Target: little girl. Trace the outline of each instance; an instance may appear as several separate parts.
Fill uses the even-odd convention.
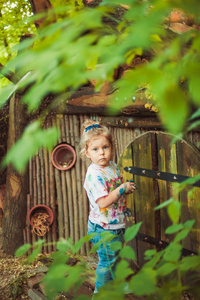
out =
[[[108,231],[112,234],[117,236],[111,241],[101,245],[97,251],[99,260],[96,271],[96,284],[94,293],[97,293],[102,286],[113,279],[113,268],[117,260],[118,252],[110,250],[110,244],[114,241],[123,241],[123,235],[125,228],[125,219],[126,201],[125,194],[132,193],[135,188],[133,182],[129,182],[123,183],[122,177],[116,164],[110,159],[114,150],[114,146],[111,134],[107,127],[93,120],[89,119],[82,124],[82,135],[81,144],[82,148],[81,153],[86,155],[91,160],[91,164],[88,168],[85,179],[84,185],[90,204],[90,210],[88,224],[88,234],[97,233],[91,240],[94,245],[101,240],[100,234],[103,232]]]

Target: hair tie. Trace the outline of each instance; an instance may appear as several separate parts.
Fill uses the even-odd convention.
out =
[[[101,128],[101,126],[97,124],[92,124],[94,125],[91,125],[85,128],[85,132],[86,132],[91,129],[94,128]]]

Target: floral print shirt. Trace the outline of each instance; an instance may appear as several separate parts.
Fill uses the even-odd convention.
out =
[[[124,182],[117,166],[113,161],[110,161],[108,167],[101,167],[92,163],[89,167],[86,174],[84,185],[88,197],[90,202],[90,208],[89,219],[92,223],[96,223],[106,229],[117,229],[125,227],[125,217],[124,213],[126,209],[126,199],[125,194],[120,197],[117,202],[113,204],[106,208],[100,208],[96,202],[100,198],[106,196]]]

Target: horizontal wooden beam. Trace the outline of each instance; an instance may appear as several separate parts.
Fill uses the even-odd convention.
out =
[[[87,86],[80,89],[73,94],[68,100],[65,108],[64,109],[63,113],[101,113],[106,116],[107,115],[124,115],[128,116],[139,115],[144,115],[155,116],[156,114],[148,109],[145,108],[145,105],[148,101],[142,93],[136,95],[133,102],[131,99],[127,104],[127,106],[118,110],[113,107],[112,112],[109,108],[113,106],[111,101],[113,94],[111,87],[106,85],[102,87],[101,92],[95,92],[94,87]]]

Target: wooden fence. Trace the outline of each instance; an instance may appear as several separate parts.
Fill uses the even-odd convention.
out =
[[[44,204],[48,206],[52,209],[54,216],[54,221],[49,231],[44,237],[49,245],[44,247],[43,252],[50,252],[55,250],[55,243],[60,237],[66,238],[70,237],[74,243],[87,234],[87,225],[89,205],[83,185],[85,174],[90,161],[81,159],[79,153],[80,131],[81,125],[85,118],[102,119],[96,115],[89,115],[81,114],[79,115],[58,115],[47,122],[45,127],[56,126],[60,131],[60,136],[59,143],[67,143],[73,146],[77,155],[77,159],[74,167],[66,171],[61,171],[53,167],[51,160],[51,152],[41,149],[29,163],[29,192],[27,196],[27,215],[31,208],[39,204]],[[110,128],[116,144],[116,151],[114,157],[114,161],[118,162],[125,149],[133,140],[152,129],[152,124],[147,124],[143,128],[136,126],[129,127],[126,122],[120,122],[119,118],[114,119],[106,122]],[[39,238],[36,234],[32,233],[30,224],[27,220],[26,230],[24,232],[24,238],[25,242],[33,243]],[[190,140],[197,148],[200,139],[198,132],[191,132],[186,139]],[[90,244],[85,244],[81,249],[81,255],[86,255],[90,248]]]

